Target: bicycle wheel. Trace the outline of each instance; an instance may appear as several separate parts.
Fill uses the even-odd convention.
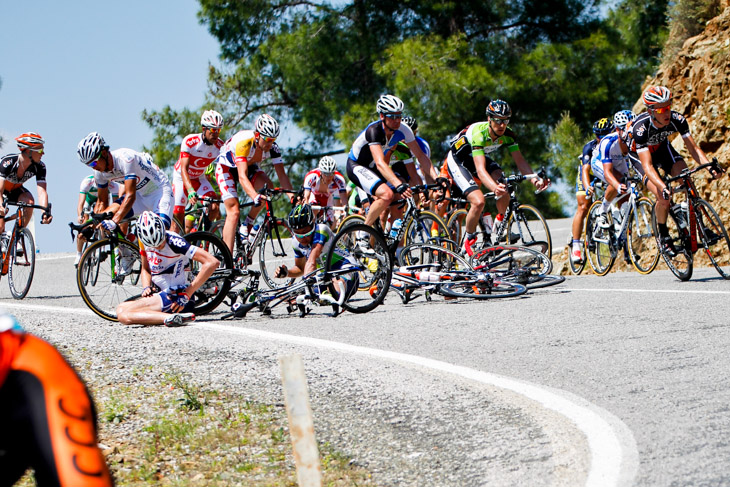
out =
[[[483,249],[472,256],[470,262],[475,270],[494,273],[499,281],[507,281],[529,286],[547,277],[552,270],[552,261],[543,253],[531,248],[520,246],[496,246]]]
[[[665,253],[661,252],[662,257],[672,273],[679,279],[683,281],[687,281],[691,278],[693,271],[693,257],[691,251],[689,251],[686,244],[688,239],[682,234],[687,230],[681,230],[673,213],[669,212],[666,223],[669,237],[676,251],[675,256],[669,256]],[[656,218],[656,211],[652,211],[652,226],[655,235],[659,238],[658,226]]]
[[[657,240],[652,227],[651,221],[653,210],[653,202],[647,198],[643,197],[636,200],[636,211],[631,213],[627,231],[627,241],[629,252],[629,256],[633,266],[639,274],[650,274],[656,267],[659,260],[659,250],[657,244]]]
[[[138,284],[141,265],[139,250],[136,246],[126,241],[119,241],[115,242],[110,239],[104,239],[91,244],[82,256],[77,271],[77,285],[84,302],[92,311],[101,317],[111,321],[117,321],[116,306],[134,296],[141,294],[142,289]],[[83,269],[90,259],[98,259],[98,278],[94,285],[91,280],[85,285],[83,279]],[[129,259],[123,266],[121,259]]]
[[[171,231],[180,235],[183,236],[185,235],[185,230],[184,221],[180,221],[178,217],[173,215],[170,230]]]
[[[291,265],[293,258],[293,253],[291,249],[290,231],[284,220],[276,219],[267,226],[259,230],[264,232],[260,240],[257,238],[254,243],[260,242],[259,253],[259,264],[262,278],[269,288],[274,289],[289,286],[295,280],[292,278],[275,278],[274,274],[277,268],[282,265]]]
[[[345,227],[352,224],[365,223],[365,217],[361,215],[357,214],[352,214],[342,219],[337,229],[337,232],[341,231]]]
[[[343,228],[334,238],[325,260],[325,271],[329,272],[333,271],[344,278],[351,279],[363,280],[369,284],[368,289],[362,289],[362,285],[351,295],[343,305],[345,310],[355,313],[364,313],[372,310],[382,303],[390,287],[393,267],[393,261],[388,249],[385,239],[379,231],[364,224],[350,224]]]
[[[610,229],[605,229],[598,226],[597,221],[602,202],[597,200],[591,205],[586,222],[586,252],[588,259],[590,265],[596,275],[603,276],[607,274],[613,265],[615,258],[615,253],[612,257],[611,248],[611,240]],[[613,225],[610,213],[607,213],[610,228]]]
[[[508,223],[507,242],[512,245],[517,245],[528,246],[538,241],[547,243],[547,251],[544,253],[550,258],[552,254],[552,244],[550,232],[547,224],[544,218],[537,208],[527,204],[522,204],[517,209],[510,217]]]
[[[571,257],[572,251],[572,242],[568,246],[568,261],[571,272],[575,275],[580,275],[584,269],[586,264],[587,258],[585,247],[585,233],[581,239],[580,246],[582,251],[583,259],[580,263],[574,262]]]
[[[527,288],[523,285],[518,283],[495,280],[491,274],[487,274],[483,278],[464,281],[459,281],[445,284],[440,287],[440,292],[448,297],[477,299],[481,300],[499,298],[513,297],[521,295],[527,292]]]
[[[225,222],[225,219],[222,219],[211,222],[211,224],[210,228],[208,231],[218,237],[222,239],[223,237],[223,230]]]
[[[9,275],[9,285],[11,293],[15,299],[23,299],[27,294],[30,288],[34,274],[35,264],[35,247],[32,235],[27,228],[18,229],[15,235],[15,240],[11,241]]]
[[[447,223],[447,227],[449,238],[453,241],[460,247],[461,247],[465,230],[465,221],[467,213],[466,209],[457,209],[448,216]]]
[[[209,232],[196,231],[186,235],[185,240],[192,245],[204,249],[219,260],[219,266],[212,276],[190,297],[195,303],[194,311],[197,316],[213,311],[226,297],[231,285],[230,271],[233,269],[232,257],[228,248],[222,240]],[[189,266],[186,270],[191,283],[200,271],[200,263],[190,259]],[[229,272],[219,272],[228,270]]]
[[[730,279],[730,240],[727,231],[715,210],[710,204],[703,200],[698,200],[695,207],[695,214],[698,219],[698,232],[701,238],[701,245],[704,249],[712,264],[724,279]]]
[[[448,228],[441,218],[436,214],[429,211],[420,211],[417,217],[409,220],[405,230],[405,246],[421,243],[430,243],[442,245],[453,250],[455,245],[450,238]]]
[[[406,266],[417,266],[421,267],[425,270],[436,272],[459,271],[473,271],[471,266],[464,257],[452,250],[439,245],[427,244],[415,244],[402,249],[399,258],[399,264]]]

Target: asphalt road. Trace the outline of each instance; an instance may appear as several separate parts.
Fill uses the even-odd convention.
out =
[[[366,315],[343,314],[333,320],[322,309],[301,320],[279,309],[269,318],[253,312],[243,321],[221,322],[219,313],[202,317],[193,326],[177,329],[125,327],[89,315],[75,287],[71,257],[38,261],[36,277],[28,297],[20,303],[10,297],[5,278],[0,283],[0,303],[18,315],[26,328],[75,353],[92,355],[111,365],[124,364],[131,374],[132,366],[150,364],[182,367],[201,381],[262,400],[282,402],[277,357],[291,352],[302,354],[307,370],[318,438],[331,443],[371,470],[378,485],[730,485],[730,353],[730,283],[719,279],[714,269],[697,269],[691,282],[681,283],[665,270],[645,277],[634,273],[570,277],[561,285],[531,292],[521,298],[484,302],[450,301],[417,299],[405,306],[392,294],[381,307]],[[563,246],[554,234],[555,247]]]

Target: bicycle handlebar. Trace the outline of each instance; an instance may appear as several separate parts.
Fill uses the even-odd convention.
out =
[[[666,182],[669,183],[680,180],[683,180],[687,178],[691,175],[703,169],[712,167],[717,172],[721,174],[725,172],[720,166],[718,161],[716,157],[713,157],[713,161],[699,166],[693,169],[687,168],[681,171],[679,175],[673,177],[667,178]]]

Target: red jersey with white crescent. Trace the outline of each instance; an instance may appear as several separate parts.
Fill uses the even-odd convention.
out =
[[[303,186],[304,189],[311,191],[317,204],[327,207],[330,196],[337,192],[345,192],[347,183],[343,175],[337,171],[335,171],[333,180],[328,186],[325,191],[321,191],[321,184],[322,176],[321,172],[318,168],[310,171],[305,175]]]
[[[215,143],[210,145],[205,142],[202,134],[190,134],[184,138],[181,144],[181,149],[180,156],[174,167],[175,172],[181,172],[181,160],[185,157],[189,157],[188,174],[190,178],[198,178],[203,175],[207,167],[217,158],[224,143],[221,139],[217,139]]]

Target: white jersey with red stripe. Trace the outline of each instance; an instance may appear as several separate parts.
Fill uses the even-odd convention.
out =
[[[224,143],[221,139],[217,139],[214,144],[207,144],[202,134],[189,134],[182,140],[181,147],[180,156],[174,167],[175,173],[180,173],[181,169],[181,159],[187,156],[190,160],[188,167],[188,174],[190,178],[198,178],[203,175],[206,169],[219,155]]]
[[[330,199],[335,193],[346,192],[346,181],[343,175],[337,171],[335,171],[333,180],[327,187],[324,192],[321,190],[322,172],[317,168],[310,171],[306,174],[304,179],[303,188],[310,191],[312,195],[311,200],[322,206],[327,206]]]

